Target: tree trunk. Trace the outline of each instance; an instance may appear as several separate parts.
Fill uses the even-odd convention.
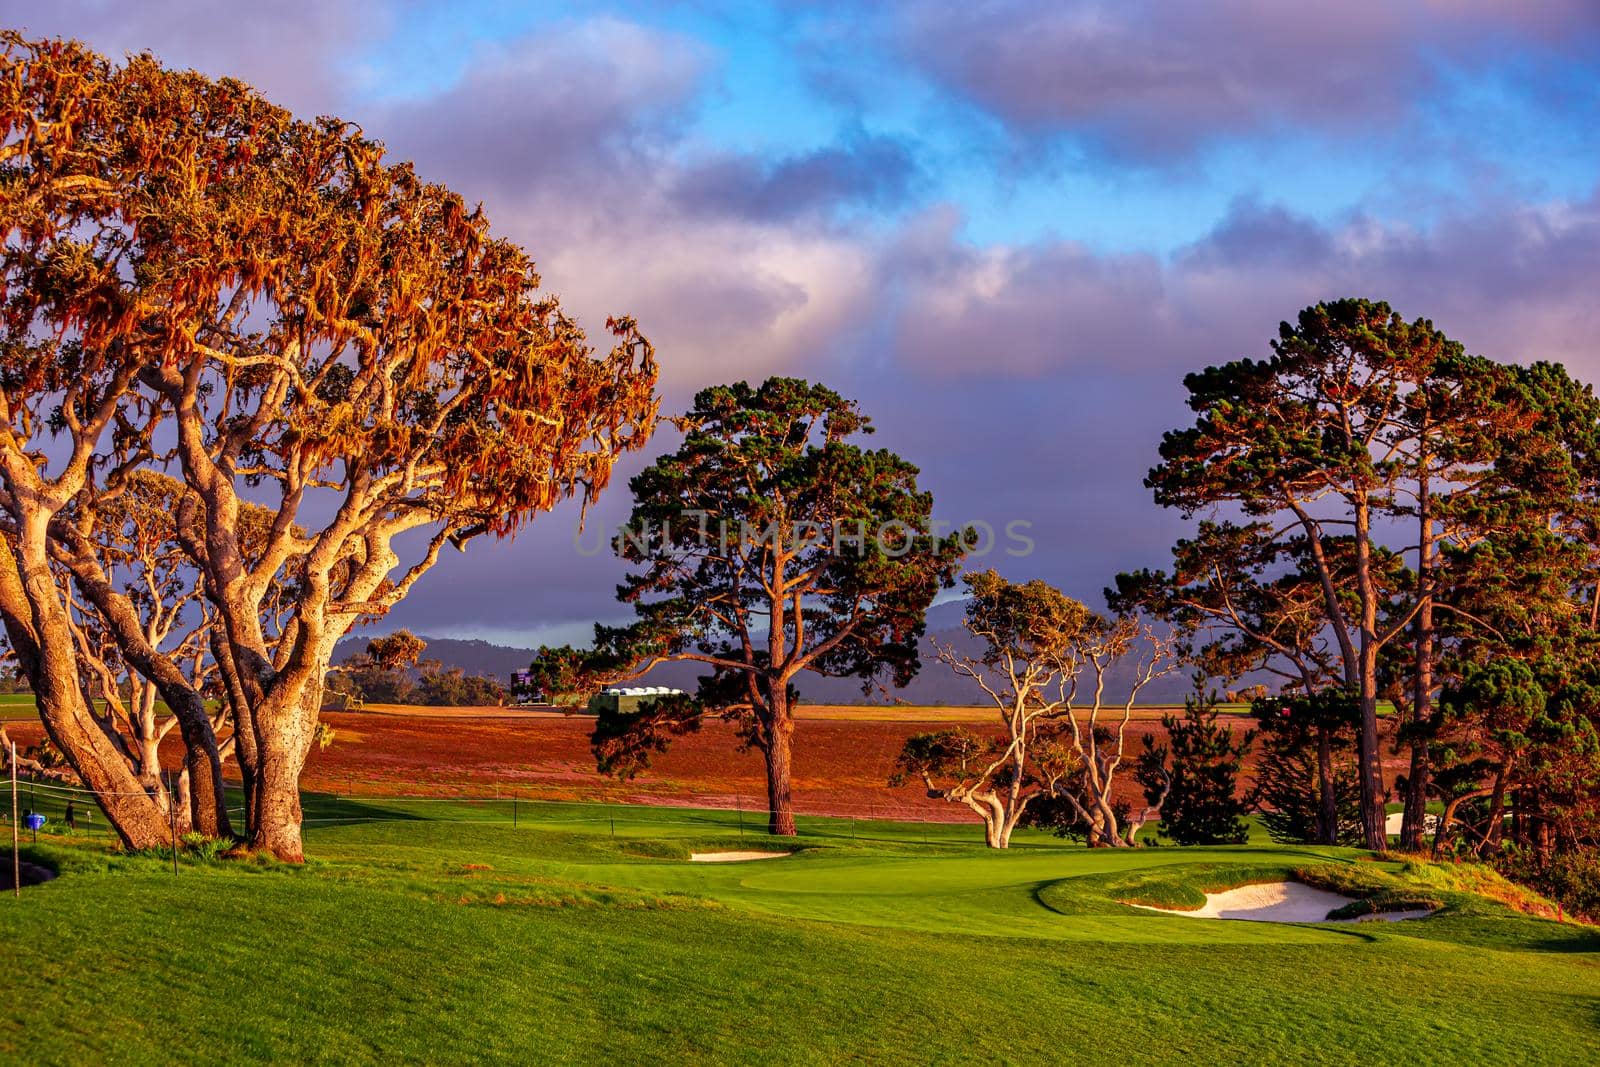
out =
[[[170,838],[166,814],[136,775],[114,739],[94,717],[79,679],[75,647],[59,592],[44,555],[43,525],[38,524],[18,548],[27,567],[25,575],[9,543],[0,537],[0,611],[11,647],[34,690],[38,712],[47,735],[95,797],[125,849],[158,848]]]
[[[1532,839],[1532,848],[1538,865],[1542,867],[1550,862],[1556,845],[1554,828],[1544,813],[1543,797],[1538,791],[1534,791],[1533,796],[1528,799],[1528,817]]]
[[[1423,737],[1412,741],[1404,810],[1400,839],[1400,849],[1407,851],[1422,851],[1427,813],[1426,808],[1431,771],[1430,745],[1427,738]]]
[[[1419,605],[1416,624],[1415,688],[1413,698],[1411,754],[1400,837],[1400,849],[1407,851],[1421,851],[1424,836],[1427,799],[1431,774],[1430,755],[1432,708],[1434,623],[1432,590],[1433,524],[1429,483],[1424,473],[1419,489],[1419,524],[1418,583]]]
[[[1497,849],[1504,836],[1505,808],[1506,793],[1511,764],[1507,763],[1497,770],[1492,790],[1488,820],[1478,851],[1480,856],[1487,856]]]
[[[178,727],[185,747],[184,767],[190,787],[188,809],[188,816],[195,831],[211,839],[231,837],[232,833],[216,736],[198,693],[190,700],[184,699],[179,702],[191,704],[180,713],[175,705],[174,713],[179,719]]]
[[[1120,847],[1123,842],[1118,830],[1118,825],[1111,795],[1110,780],[1103,782],[1104,792],[1096,798],[1099,811],[1099,830],[1104,846],[1113,848]]]
[[[793,836],[797,834],[792,803],[791,766],[792,739],[794,724],[787,702],[787,693],[770,694],[769,723],[766,732],[765,756],[769,813],[769,833],[781,836]]]
[[[1019,795],[1019,790],[1014,785],[1009,800],[1009,805],[1003,813],[1002,827],[999,848],[1008,849],[1011,838],[1025,811],[1027,805],[1031,797],[1023,797]]]
[[[1327,726],[1318,726],[1317,731],[1317,748],[1319,803],[1317,821],[1317,842],[1323,845],[1337,845],[1339,841],[1338,808],[1335,775],[1332,754],[1332,732]]]
[[[1377,722],[1377,697],[1375,691],[1375,653],[1369,657],[1365,649],[1363,655],[1364,667],[1359,705],[1361,716],[1358,757],[1360,778],[1360,810],[1363,829],[1363,846],[1369,850],[1382,851],[1387,847],[1386,815]]]
[[[184,748],[183,771],[188,789],[182,800],[180,821],[208,839],[232,837],[217,738],[202,696],[178,672],[174,664],[164,659],[153,648],[141,651],[141,658],[148,661],[136,665],[141,671],[148,670],[154,677],[147,679],[152,691],[133,696],[141,706],[138,712],[141,732],[154,737],[151,754],[159,774],[158,750],[162,735],[155,727],[154,701],[157,692],[165,699],[175,719]]]
[[[250,838],[251,850],[268,852],[279,860],[292,863],[303,862],[302,819],[299,779],[316,733],[322,696],[321,673],[316,673],[298,693],[276,696],[277,708],[256,708],[252,715],[261,728],[257,730],[256,823]]]
[[[287,736],[276,736],[262,748],[259,771],[256,822],[249,844],[253,851],[265,852],[284,862],[299,863],[305,859],[300,825],[303,817],[299,792],[299,775],[305,758]]]
[[[135,740],[135,745],[138,764],[137,772],[141,781],[147,789],[154,793],[162,789],[162,776],[159,754],[160,737],[153,723],[141,720],[138,724],[140,733]]]
[[[1441,855],[1450,835],[1450,829],[1455,822],[1455,814],[1460,805],[1466,801],[1489,795],[1490,789],[1479,789],[1455,797],[1447,802],[1436,826],[1432,854],[1435,859]]]
[[[1387,846],[1386,817],[1377,721],[1377,595],[1372,575],[1369,503],[1363,498],[1355,509],[1356,532],[1355,539],[1356,566],[1362,616],[1359,631],[1359,710],[1360,716],[1358,758],[1360,785],[1360,807],[1365,848],[1382,852]]]
[[[246,838],[254,838],[256,823],[259,758],[254,719],[250,712],[249,699],[242,685],[228,643],[220,638],[220,633],[214,630],[210,639],[210,647],[224,685],[226,700],[232,714],[235,757],[239,767],[243,797],[245,832]]]
[[[207,837],[231,836],[215,734],[202,697],[170,658],[158,650],[159,639],[146,630],[131,599],[115,590],[103,572],[86,564],[73,571],[75,584],[96,607],[113,635],[135,681],[132,699],[143,729],[154,730],[154,696],[157,691],[167,703],[180,728],[185,748],[185,765],[193,789],[184,820]]]
[[[181,838],[191,832],[201,832],[192,820],[192,813],[194,809],[194,791],[192,787],[193,777],[189,769],[186,767],[175,774],[173,800],[176,806],[173,822],[177,835]]]

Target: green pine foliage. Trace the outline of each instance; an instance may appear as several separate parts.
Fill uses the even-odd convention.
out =
[[[1136,774],[1152,804],[1160,800],[1161,812],[1160,833],[1181,845],[1243,844],[1248,838],[1247,803],[1238,796],[1238,780],[1243,761],[1257,734],[1252,729],[1236,739],[1230,728],[1218,723],[1217,697],[1213,694],[1187,700],[1183,716],[1164,715],[1162,721],[1168,736],[1166,744],[1158,745],[1146,734]]]
[[[1260,821],[1274,841],[1295,844],[1319,843],[1319,781],[1316,751],[1304,738],[1286,734],[1264,736],[1252,799]],[[1359,804],[1359,783],[1347,753],[1333,778],[1337,817],[1337,844],[1359,846],[1362,840]]]

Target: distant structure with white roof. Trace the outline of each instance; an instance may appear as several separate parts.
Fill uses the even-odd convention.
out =
[[[596,715],[605,710],[614,713],[634,713],[654,703],[664,697],[684,695],[682,690],[664,686],[624,686],[610,687],[593,695],[588,702],[588,710]]]

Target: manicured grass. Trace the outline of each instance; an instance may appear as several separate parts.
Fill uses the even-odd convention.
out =
[[[38,714],[34,696],[30,693],[19,693],[17,694],[0,694],[0,722],[38,720]]]
[[[1369,861],[1353,850],[1270,847],[1093,851],[1030,833],[1007,855],[976,847],[974,827],[805,819],[794,857],[747,864],[688,864],[689,851],[775,847],[731,812],[519,803],[513,829],[499,805],[307,798],[309,863],[302,868],[186,856],[176,877],[166,857],[111,855],[93,834],[42,838],[31,856],[61,869],[60,879],[0,902],[0,938],[8,949],[0,1014],[0,1057],[37,1063],[292,1059],[325,1062],[835,1062],[848,1059],[889,1062],[1592,1062],[1600,1027],[1600,939],[1592,930],[1531,918],[1465,892],[1444,872]],[[1143,912],[1118,902],[1142,895],[1166,899],[1308,867],[1348,871],[1347,884],[1424,887],[1446,910],[1428,921],[1353,926],[1303,926],[1198,920]]]
[[[37,722],[39,718],[35,696],[31,693],[15,693],[11,694],[0,694],[0,721],[26,721]],[[158,700],[156,706],[158,717],[170,716],[170,710],[164,701]],[[98,701],[99,706],[103,707],[104,701]],[[209,706],[215,702],[208,702]]]

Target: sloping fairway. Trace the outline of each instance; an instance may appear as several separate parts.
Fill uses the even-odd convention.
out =
[[[0,936],[7,949],[0,1009],[0,1058],[38,1063],[243,1060],[613,1062],[1147,1062],[1318,1061],[1326,1062],[1593,1063],[1600,1055],[1600,936],[1589,929],[1535,919],[1452,889],[1448,872],[1372,863],[1349,851],[1267,847],[1097,852],[1034,835],[1005,855],[974,847],[975,829],[804,820],[797,855],[755,863],[689,864],[689,852],[772,847],[765,835],[739,832],[734,812],[520,805],[514,829],[503,806],[311,801],[308,846],[316,858],[302,869],[186,858],[177,877],[164,856],[113,856],[83,839],[41,839],[32,856],[61,868],[61,878],[0,902]],[[1338,876],[1408,887],[1446,905],[1440,916],[1415,922],[1313,927],[1187,919],[1128,908],[1125,898],[1180,904],[1204,890],[1332,864]]]

